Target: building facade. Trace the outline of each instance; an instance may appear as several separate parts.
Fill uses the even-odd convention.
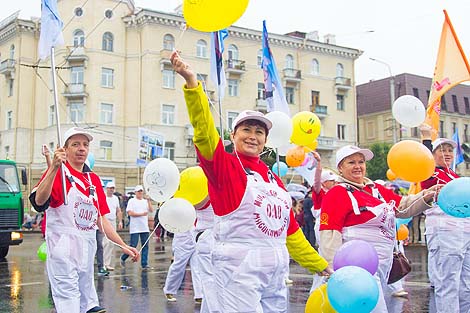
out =
[[[222,104],[222,112],[218,112],[217,94],[209,79],[210,67],[210,34],[185,28],[183,16],[178,13],[166,13],[144,9],[134,10],[130,2],[113,0],[94,0],[85,2],[77,0],[58,0],[59,13],[64,23],[65,47],[57,47],[55,54],[60,122],[62,131],[74,126],[86,127],[95,137],[91,150],[95,157],[94,170],[106,180],[115,181],[118,190],[128,189],[141,182],[143,170],[136,165],[139,146],[139,127],[162,134],[165,141],[164,156],[172,159],[180,169],[196,164],[196,157],[192,141],[192,129],[189,123],[182,91],[183,80],[173,72],[169,58],[171,52],[176,48],[192,66],[206,87],[207,94],[212,103],[212,110],[217,126],[221,114],[223,129],[230,129],[233,120],[240,111],[247,109],[266,111],[261,63],[261,31],[230,26],[224,54],[227,86]],[[57,137],[49,59],[39,63],[37,49],[40,25],[40,19],[21,20],[16,13],[0,23],[0,158],[9,157],[28,169],[31,185],[35,184],[46,167],[40,146],[45,143],[52,151],[58,143]],[[354,61],[362,54],[360,50],[333,45],[334,39],[329,34],[327,42],[321,42],[315,33],[294,32],[286,35],[270,34],[270,45],[277,64],[292,115],[299,111],[312,110],[322,119],[322,129],[318,148],[328,164],[334,150],[342,145],[356,142],[356,98],[354,86]]]
[[[413,128],[403,127],[392,116],[391,79],[390,77],[356,86],[357,94],[358,129],[358,138],[360,146],[368,147],[374,143],[387,142],[392,144],[394,138],[398,141],[405,139],[410,139],[420,141],[420,134],[417,127]],[[470,143],[470,86],[461,84],[447,92],[441,99],[441,108],[439,137],[451,138],[457,128],[461,143]],[[392,84],[394,88],[395,99],[404,95],[411,95],[420,99],[426,107],[432,82],[431,78],[404,73],[395,76]],[[457,172],[467,177],[470,173],[470,163],[464,163],[457,167]],[[395,137],[393,132],[395,129]]]

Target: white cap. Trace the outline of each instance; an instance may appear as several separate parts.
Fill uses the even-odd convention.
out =
[[[321,175],[321,183],[323,183],[327,181],[334,181],[336,180],[338,176],[332,171],[328,169],[323,169]]]
[[[379,184],[383,186],[385,186],[386,182],[384,180],[378,179],[374,181],[374,183]]]
[[[142,185],[137,185],[136,187],[135,185],[134,192],[140,191],[143,191],[144,189]]]
[[[90,142],[93,140],[93,136],[88,132],[84,129],[79,127],[74,127],[67,130],[64,135],[64,139],[63,143],[65,146],[65,144],[69,138],[75,135],[83,135],[87,137]]]
[[[302,185],[294,183],[289,183],[286,187],[287,191],[290,192],[299,192],[303,194],[305,196],[308,192],[308,188]]]
[[[434,152],[439,146],[443,144],[447,144],[451,145],[454,149],[457,147],[457,143],[454,141],[449,139],[443,138],[436,138],[432,143],[432,151]]]
[[[336,167],[338,167],[341,162],[344,158],[348,157],[356,153],[359,153],[363,155],[366,161],[370,160],[372,159],[374,155],[372,151],[368,149],[362,149],[356,146],[351,145],[347,145],[339,149],[336,153]]]
[[[115,188],[115,183],[111,181],[106,184],[106,188]]]
[[[235,130],[235,129],[238,125],[244,121],[249,120],[256,120],[261,122],[266,125],[267,129],[271,129],[272,125],[272,123],[269,119],[264,116],[264,114],[258,111],[246,110],[244,110],[235,118],[232,124],[232,129]]]
[[[289,196],[290,194],[291,198],[295,199],[297,201],[305,199],[305,194],[301,193],[303,192],[295,191],[289,191]]]

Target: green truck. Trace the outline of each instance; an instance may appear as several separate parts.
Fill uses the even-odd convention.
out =
[[[0,160],[0,260],[6,257],[8,253],[10,245],[20,245],[23,241],[22,227],[24,214],[24,205],[22,195],[22,190],[19,179],[18,168],[15,161],[10,160]],[[23,185],[27,184],[26,168],[20,170],[21,176],[21,181]]]

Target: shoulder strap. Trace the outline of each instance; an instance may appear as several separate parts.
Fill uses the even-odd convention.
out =
[[[349,197],[350,198],[353,209],[355,215],[360,215],[360,211],[357,200],[355,198],[352,193],[354,190],[350,185],[343,183],[341,183],[337,185],[344,187],[346,190]]]

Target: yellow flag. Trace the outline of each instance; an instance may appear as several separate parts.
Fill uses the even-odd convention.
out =
[[[445,19],[443,25],[436,64],[428,104],[425,123],[431,126],[435,131],[433,135],[433,140],[437,137],[439,126],[439,120],[441,104],[440,99],[450,89],[464,81],[470,80],[470,67],[464,52],[462,48],[446,11],[444,9]]]

